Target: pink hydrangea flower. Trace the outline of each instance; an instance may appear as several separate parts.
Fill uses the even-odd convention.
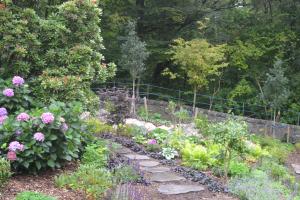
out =
[[[8,149],[11,151],[16,152],[17,150],[22,151],[24,150],[24,145],[18,142],[18,141],[14,141],[10,143]]]
[[[20,136],[22,133],[22,131],[20,130],[18,130],[14,133],[18,136]]]
[[[63,123],[60,128],[60,130],[64,133],[69,129],[68,125],[65,123]]]
[[[31,118],[30,117],[27,113],[21,113],[17,116],[16,120],[19,121],[27,121]]]
[[[13,161],[17,160],[17,157],[15,152],[13,151],[9,151],[7,154],[7,159],[11,161]]]
[[[6,88],[8,89],[3,90],[3,95],[5,95],[7,97],[13,97],[14,95],[14,90],[10,88]]]
[[[45,138],[44,134],[40,132],[38,132],[34,134],[34,138],[36,141],[43,142]]]
[[[23,78],[19,76],[14,76],[12,80],[12,83],[16,86],[20,86],[24,84],[25,82]]]
[[[2,125],[8,117],[6,116],[0,116],[0,125]]]
[[[6,116],[8,113],[6,109],[7,108],[1,107],[0,108],[0,116]]]
[[[49,112],[45,113],[43,113],[41,117],[42,122],[45,124],[49,124],[53,122],[54,120],[55,119],[53,114]]]
[[[154,139],[150,139],[148,142],[149,145],[153,145],[157,144],[157,141]]]

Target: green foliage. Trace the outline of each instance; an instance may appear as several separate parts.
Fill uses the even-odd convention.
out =
[[[184,165],[192,167],[199,170],[205,170],[209,167],[215,166],[218,162],[217,157],[220,153],[220,148],[217,144],[210,145],[207,147],[205,147],[201,145],[192,144],[188,142],[186,142],[184,147],[181,151],[182,160]]]
[[[180,110],[175,112],[174,114],[177,119],[179,123],[180,124],[187,121],[190,117],[190,115],[188,111],[189,110],[183,109],[185,108],[180,107]]]
[[[90,133],[99,134],[110,133],[114,132],[114,130],[112,126],[103,122],[102,123],[99,119],[95,118],[90,118],[85,121],[87,125],[87,129],[88,129]]]
[[[202,115],[198,115],[196,119],[194,121],[196,128],[199,129],[202,135],[207,136],[208,134],[209,126],[210,124],[207,117]]]
[[[271,105],[274,110],[280,110],[280,109],[284,103],[288,100],[290,93],[288,86],[289,81],[285,74],[284,74],[286,70],[282,67],[283,63],[281,60],[279,60],[275,62],[274,66],[267,75],[267,77],[266,82],[263,89],[264,91],[264,96]]]
[[[90,144],[86,146],[84,154],[82,156],[82,164],[87,165],[93,165],[94,167],[101,168],[107,166],[108,158],[109,154],[108,149],[105,144],[100,144],[100,142],[99,142],[95,144]]]
[[[134,169],[130,166],[121,166],[115,169],[114,170],[113,176],[113,180],[116,184],[120,184],[125,183],[137,181],[140,177],[140,176],[135,169]]]
[[[245,163],[238,161],[234,161],[230,163],[228,171],[229,175],[234,177],[237,176],[241,176],[246,175],[248,174],[250,170],[249,166]]]
[[[157,113],[146,112],[144,107],[140,107],[138,110],[138,115],[142,120],[156,124],[162,125],[166,125],[170,124],[170,121],[166,120],[162,118],[161,114]]]
[[[282,191],[282,189],[277,187],[276,183],[272,182],[272,180],[264,173],[260,171],[255,171],[250,174],[250,175],[242,177],[243,178],[235,178],[230,181],[229,188],[230,192],[231,192],[236,195],[241,199],[247,200],[249,199],[270,200],[277,200],[282,198],[283,196],[284,191]]]
[[[148,133],[147,137],[151,139],[155,139],[159,144],[161,144],[165,142],[169,134],[167,130],[162,129],[158,128],[157,128],[152,131]]]
[[[0,157],[0,188],[4,186],[11,176],[12,175],[11,170],[10,162],[4,158],[2,157]]]
[[[56,198],[42,194],[42,193],[27,191],[23,192],[22,192],[18,194],[17,193],[16,200],[56,200]]]
[[[64,174],[60,176],[55,178],[56,185],[58,186],[71,188],[75,190],[83,190],[89,196],[87,197],[98,199],[102,198],[105,192],[111,187],[113,183],[112,181],[112,177],[111,173],[107,170],[103,168],[98,168],[97,166],[93,165],[81,165],[77,171],[70,175],[64,175]]]
[[[170,160],[174,159],[176,155],[177,156],[178,156],[178,152],[174,149],[170,147],[165,147],[167,148],[162,148],[162,155],[166,158],[164,159]]]
[[[213,123],[210,127],[210,132],[211,136],[213,139],[214,143],[221,145],[224,149],[224,173],[226,178],[228,176],[227,175],[230,164],[232,157],[233,151],[241,152],[245,152],[246,146],[245,142],[249,137],[248,130],[247,126],[245,122],[240,122],[232,119],[228,119],[228,120],[214,124]]]

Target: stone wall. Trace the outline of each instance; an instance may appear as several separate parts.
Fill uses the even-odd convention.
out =
[[[245,117],[237,116],[234,117],[239,118],[247,122],[249,129],[250,132],[252,133],[271,136],[279,139],[291,142],[296,142],[300,141],[300,126],[291,125],[282,123],[275,123],[272,121],[257,119]],[[198,113],[207,116],[210,121],[222,121],[232,116],[231,114],[221,113],[222,112],[211,111],[199,108],[198,109]],[[156,106],[160,108],[162,112],[167,108],[168,102],[163,101],[151,100],[147,100],[147,104],[150,106]],[[143,99],[139,99],[139,104],[142,105],[143,103]],[[186,109],[191,110],[192,110],[190,106],[186,106]]]

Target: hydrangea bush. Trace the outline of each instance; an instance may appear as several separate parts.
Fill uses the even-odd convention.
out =
[[[41,108],[31,108],[23,107],[13,112],[15,107],[13,102],[17,103],[18,99],[13,99],[10,101],[5,101],[5,104],[2,103],[0,107],[0,151],[1,151],[0,155],[10,160],[13,169],[19,171],[36,172],[48,168],[59,168],[66,161],[70,161],[78,157],[86,142],[90,136],[85,133],[85,124],[83,124],[79,117],[83,111],[80,103],[72,103],[52,102],[50,106]],[[20,91],[24,88],[24,80],[20,77],[14,77],[12,82],[16,89]],[[0,98],[2,100],[7,98],[6,96]],[[6,106],[8,105],[13,105],[10,107]],[[16,98],[13,96],[9,98]]]

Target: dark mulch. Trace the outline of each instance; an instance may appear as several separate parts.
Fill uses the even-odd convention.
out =
[[[53,170],[55,171],[50,170],[42,173],[38,175],[16,175],[11,178],[8,183],[1,191],[0,200],[13,200],[18,193],[25,191],[34,191],[43,193],[51,196],[56,197],[60,200],[85,200],[86,198],[85,194],[81,192],[65,189],[60,189],[55,187],[54,182],[54,177],[64,172],[70,172],[74,171],[77,167],[77,163],[71,163],[66,165],[64,169],[60,170]]]

